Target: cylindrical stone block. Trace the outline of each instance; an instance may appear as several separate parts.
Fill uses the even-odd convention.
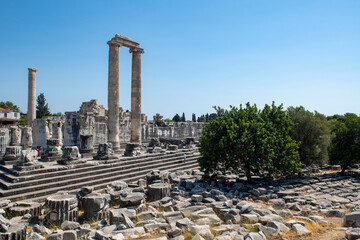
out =
[[[10,126],[10,145],[13,146],[20,146],[21,142],[21,132],[20,128],[16,126],[12,126],[11,128]]]
[[[46,199],[45,204],[49,211],[48,218],[49,222],[54,223],[52,224],[60,225],[65,221],[77,221],[78,219],[78,203],[77,199],[75,195],[52,195]]]
[[[28,68],[28,110],[27,114],[28,120],[28,125],[31,126],[33,121],[36,117],[36,73],[38,70],[34,68]]]
[[[108,205],[107,198],[106,200],[105,196],[99,195],[90,195],[83,198],[84,216],[85,220],[90,220],[99,219],[102,215],[106,215],[105,210],[107,209]]]
[[[59,145],[62,146],[63,144],[62,138],[63,140],[62,131],[62,123],[61,121],[57,121],[52,123],[52,138],[54,139],[58,139],[59,141]]]
[[[33,143],[32,132],[32,128],[30,127],[25,127],[21,128],[21,146],[23,146],[25,148],[31,148]]]
[[[148,193],[147,193],[149,201],[154,201],[162,199],[162,198],[170,196],[170,189],[168,184],[164,183],[156,183],[148,186]]]
[[[140,48],[135,48],[130,50],[132,53],[132,76],[131,99],[131,136],[130,143],[136,143],[141,144],[141,54],[145,52]]]
[[[119,45],[109,43],[109,62],[108,85],[108,139],[112,144],[114,150],[120,150],[119,132],[120,134],[119,127]]]

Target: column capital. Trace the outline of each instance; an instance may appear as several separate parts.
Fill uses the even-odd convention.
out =
[[[144,49],[140,48],[130,48],[129,53],[136,53],[143,54],[144,53]]]
[[[113,46],[122,47],[123,45],[115,40],[113,39],[109,41],[106,43],[110,46]]]
[[[32,71],[37,72],[38,70],[34,68],[28,68],[29,71]]]

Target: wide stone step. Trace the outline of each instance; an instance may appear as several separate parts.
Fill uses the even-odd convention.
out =
[[[133,174],[138,171],[147,170],[151,167],[152,168],[157,168],[165,166],[172,164],[178,164],[179,160],[176,159],[172,161],[150,163],[147,165],[137,165],[130,169],[123,169],[111,168],[104,172],[100,171],[99,173],[94,172],[86,174],[85,178],[84,176],[68,176],[62,179],[52,179],[54,182],[49,181],[41,184],[34,184],[30,186],[25,187],[21,187],[4,191],[3,196],[6,197],[11,195],[15,193],[25,193],[49,188],[53,188],[64,185],[89,181],[99,178],[106,178],[115,174],[118,175],[122,175]],[[194,160],[196,161],[195,157],[194,159],[188,159],[190,160]]]
[[[130,163],[121,161],[115,164],[104,164],[96,166],[96,168],[85,168],[80,171],[71,171],[71,170],[48,174],[45,178],[16,183],[7,183],[3,181],[0,181],[0,184],[3,188],[8,190],[20,188],[24,191],[26,187],[30,187],[29,191],[38,189],[41,185],[46,184],[48,187],[50,183],[54,183],[66,180],[67,179],[71,179],[71,182],[81,178],[84,179],[87,177],[102,176],[102,174],[110,174],[111,172],[115,172],[121,174],[125,174],[132,171],[140,166],[146,167],[151,164],[165,164],[169,162],[177,161],[181,161],[184,157],[170,157],[167,158],[156,160],[149,159],[149,161],[139,163],[137,162],[132,162]],[[188,159],[197,159],[198,155],[199,154],[189,155]]]
[[[59,191],[69,191],[73,193],[77,192],[79,190],[84,186],[93,186],[95,190],[99,190],[104,188],[113,181],[118,180],[122,180],[128,182],[132,182],[145,177],[148,172],[153,168],[148,168],[140,171],[136,171],[132,173],[123,175],[109,176],[111,177],[93,179],[88,181],[72,184],[68,184],[64,186],[61,186],[53,188],[49,188],[37,191],[34,191],[23,194],[16,194],[6,197],[6,199],[10,199],[12,201],[17,201],[21,200],[30,199],[34,201],[40,201],[46,198],[46,197]],[[170,164],[166,166],[157,167],[155,168],[162,171],[166,171],[173,172],[179,170],[188,170],[199,169],[198,165],[197,160],[190,160],[185,163],[180,164],[176,163]]]
[[[50,176],[64,175],[78,172],[89,171],[97,169],[102,167],[102,164],[106,161],[98,161],[89,159],[88,158],[89,162],[70,166],[56,165],[46,168],[20,172],[11,168],[7,168],[0,165],[0,170],[4,170],[0,174],[0,178],[6,179],[8,181],[13,182],[17,182],[28,181],[32,179],[37,179],[46,178]],[[107,164],[122,165],[127,165],[135,162],[139,164],[147,161],[156,160],[172,157],[183,156],[183,152],[174,153],[166,154],[151,154],[133,157],[123,157],[111,160],[107,160]],[[187,150],[186,154],[198,154],[198,150]]]
[[[8,190],[4,190],[0,192],[1,197],[7,197],[11,196],[15,194],[24,194],[30,192],[54,188],[66,185],[70,185],[76,183],[82,183],[98,179],[98,178],[105,179],[114,175],[124,175],[135,174],[139,171],[149,171],[149,169],[159,168],[168,166],[172,166],[178,164],[182,160],[179,158],[173,158],[169,161],[160,160],[156,162],[150,162],[146,164],[138,165],[134,164],[131,168],[129,166],[124,170],[121,166],[117,168],[110,168],[103,170],[86,173],[86,177],[79,175],[73,175],[75,176],[67,175],[64,179],[58,178],[44,179],[48,181],[40,185],[38,182],[32,182],[32,184],[28,186],[24,187],[20,184],[11,184],[12,186],[17,185],[18,188]],[[197,161],[197,156],[189,157],[189,161]],[[54,181],[56,182],[51,182],[51,180]]]
[[[122,158],[114,160],[108,163],[100,162],[93,160],[89,161],[86,166],[79,164],[66,166],[62,165],[55,165],[47,168],[48,172],[40,173],[18,177],[14,177],[13,181],[9,181],[8,178],[12,175],[7,172],[3,172],[3,175],[7,177],[0,178],[7,182],[7,185],[13,183],[14,186],[23,182],[28,182],[48,178],[68,175],[79,174],[86,172],[96,171],[100,169],[113,168],[120,166],[127,167],[131,167],[135,164],[137,165],[148,164],[148,162],[155,162],[163,160],[168,160],[175,159],[180,157],[183,158],[183,155],[175,154],[164,154],[161,156],[154,156],[143,158]],[[195,152],[189,152],[187,156],[199,156],[199,154],[196,150]]]

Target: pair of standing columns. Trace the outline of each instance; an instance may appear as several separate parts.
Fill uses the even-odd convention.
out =
[[[123,45],[119,43],[108,42],[109,48],[109,64],[108,87],[108,140],[112,143],[114,151],[120,149],[119,132],[120,134],[119,125],[119,48]],[[132,53],[132,79],[131,90],[131,138],[129,142],[141,144],[141,55],[145,51],[140,48],[130,48],[130,53]]]

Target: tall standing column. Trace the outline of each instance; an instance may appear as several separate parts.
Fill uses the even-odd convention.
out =
[[[144,50],[140,48],[133,48],[129,50],[132,54],[132,76],[131,99],[131,138],[130,143],[136,143],[141,144],[141,54],[143,54]]]
[[[28,68],[28,109],[27,113],[28,123],[29,126],[32,126],[33,121],[36,117],[36,102],[35,104],[36,96],[36,73],[38,70],[34,68]]]
[[[109,48],[109,63],[108,86],[108,139],[112,144],[114,150],[120,150],[119,131],[119,48],[121,45],[116,43],[108,42]]]

